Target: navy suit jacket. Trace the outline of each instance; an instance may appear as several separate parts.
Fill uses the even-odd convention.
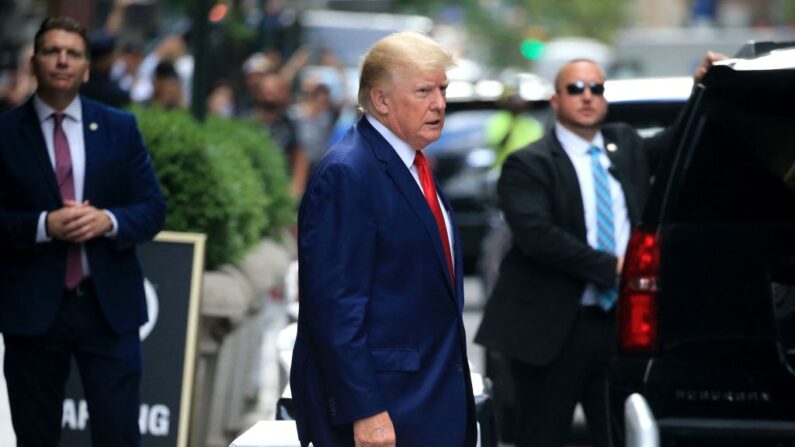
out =
[[[421,191],[406,166],[385,139],[363,118],[332,148],[318,166],[299,209],[299,266],[300,308],[297,337],[291,369],[291,386],[299,435],[304,445],[311,441],[317,446],[352,445],[352,422],[387,410],[394,424],[398,446],[452,446],[475,445],[474,405],[466,353],[466,342],[462,318],[463,302],[461,247],[452,211],[437,184],[438,191],[451,218],[456,260],[455,284],[450,278],[435,220]]]
[[[131,114],[81,98],[86,165],[84,189],[84,198],[97,208],[110,210],[118,220],[118,236],[114,238],[98,237],[85,244],[91,276],[101,308],[111,328],[119,334],[137,329],[147,319],[142,270],[135,253],[135,244],[149,240],[161,230],[165,217],[166,205],[134,118]],[[56,240],[40,244],[35,241],[39,216],[42,211],[53,211],[62,207],[62,201],[39,121],[32,100],[0,117],[0,154],[0,332],[18,335],[38,335],[47,331],[53,323],[64,293],[64,285],[67,243]]]

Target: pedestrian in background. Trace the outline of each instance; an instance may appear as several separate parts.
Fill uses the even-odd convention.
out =
[[[635,130],[624,124],[602,125],[607,111],[603,70],[592,60],[580,59],[565,64],[556,76],[551,104],[557,121],[544,137],[506,158],[498,184],[499,205],[512,232],[513,245],[501,263],[499,278],[488,302],[475,341],[507,357],[515,387],[517,404],[516,447],[564,446],[577,402],[582,404],[594,447],[611,446],[608,421],[607,369],[615,348],[614,312],[617,295],[616,286],[631,228],[639,219],[648,193],[656,159],[670,135],[666,131],[645,142]],[[708,56],[695,76],[698,81],[714,58]]]
[[[298,430],[302,445],[331,446],[475,446],[476,424],[463,321],[463,279],[460,242],[451,208],[430,172],[422,150],[441,136],[445,113],[446,69],[452,65],[452,56],[429,37],[404,31],[381,39],[368,51],[363,63],[358,99],[365,114],[318,164],[299,209],[299,281],[301,305],[290,379]]]
[[[334,124],[339,114],[333,107],[329,87],[311,76],[302,80],[299,100],[288,109],[288,115],[295,124],[298,140],[306,155],[309,174],[313,172],[315,167],[325,153],[329,146],[329,141]]]
[[[29,99],[35,91],[36,87],[36,81],[30,70],[29,66],[33,48],[32,44],[27,44],[18,50],[18,55],[14,66],[8,67],[0,71],[0,113],[7,111],[23,103]]]
[[[89,42],[91,58],[89,79],[80,88],[80,95],[86,98],[101,102],[109,106],[119,108],[127,106],[131,101],[129,91],[122,89],[117,80],[111,76],[111,72],[117,58],[116,45],[117,37],[102,30],[98,30],[89,35]]]
[[[285,157],[289,176],[291,180],[290,191],[294,196],[299,197],[303,194],[308,176],[308,163],[305,151],[300,143],[295,123],[287,114],[287,109],[291,102],[291,95],[288,81],[280,73],[274,72],[265,73],[261,80],[255,103],[254,115],[261,123],[277,147],[281,150]]]
[[[141,72],[141,68],[144,57],[144,43],[136,39],[130,39],[121,44],[118,56],[114,62],[110,72],[111,76],[119,86],[122,89],[128,93],[132,102],[140,102],[144,100],[142,90],[148,95],[151,89],[150,80]]]
[[[32,64],[38,87],[33,99],[0,117],[0,237],[0,328],[5,340],[4,368],[14,429],[19,447],[59,445],[65,384],[74,358],[80,373],[90,415],[93,446],[140,446],[138,419],[142,357],[138,329],[147,319],[142,270],[135,253],[135,245],[150,240],[163,227],[166,205],[133,116],[78,96],[79,87],[89,76],[88,44],[84,27],[68,17],[51,17],[44,21],[36,34]]]
[[[243,75],[243,88],[237,101],[239,105],[237,112],[241,117],[248,117],[254,115],[256,99],[260,96],[260,92],[263,80],[266,74],[278,71],[263,53],[258,52],[249,56],[243,64],[241,68]]]
[[[173,62],[169,60],[161,60],[155,69],[152,83],[153,89],[153,95],[145,104],[162,108],[168,110],[181,108],[185,106],[185,102],[183,96],[182,82],[176,69]]]
[[[512,153],[541,138],[544,132],[543,125],[527,113],[530,105],[518,92],[507,93],[501,100],[500,105],[502,110],[494,114],[486,123],[486,140],[495,153],[494,167],[500,168],[506,157]]]

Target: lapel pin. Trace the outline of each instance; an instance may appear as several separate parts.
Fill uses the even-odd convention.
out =
[[[96,131],[98,128],[98,124],[95,122],[91,122],[89,125],[89,129],[92,131]]]
[[[607,151],[612,152],[618,151],[617,150],[617,145],[613,143],[608,143],[606,146]]]

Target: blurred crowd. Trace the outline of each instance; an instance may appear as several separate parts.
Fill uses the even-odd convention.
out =
[[[285,156],[288,172],[292,179],[291,192],[297,196],[301,195],[312,168],[324,154],[341,112],[353,113],[353,106],[344,68],[329,50],[305,47],[297,48],[286,57],[284,49],[270,45],[248,53],[238,67],[217,67],[227,62],[210,58],[209,64],[214,74],[205,96],[208,114],[225,118],[235,117],[252,119],[258,121]],[[90,80],[81,87],[80,94],[114,107],[137,105],[170,109],[188,108],[191,102],[194,60],[190,50],[190,32],[177,32],[146,39],[124,32],[124,9],[130,2],[123,0],[115,0],[103,26],[89,33],[91,59]],[[26,102],[36,90],[36,81],[30,69],[32,44],[19,49],[17,62],[0,71],[0,113]],[[278,16],[279,1],[268,1],[259,21],[268,22]],[[268,42],[278,42],[284,36],[270,35]],[[267,26],[268,33],[280,33],[279,27]]]

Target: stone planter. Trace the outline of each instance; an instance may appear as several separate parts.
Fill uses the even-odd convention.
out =
[[[251,251],[238,266],[225,265],[217,270],[204,272],[198,346],[198,358],[195,371],[194,398],[191,420],[191,445],[199,447],[226,447],[236,436],[250,426],[249,412],[256,411],[261,396],[262,378],[270,375],[261,369],[263,355],[269,355],[268,343],[264,343],[263,336],[273,329],[273,325],[283,324],[284,305],[281,301],[285,273],[295,254],[295,239],[286,231],[280,241],[266,239]]]

